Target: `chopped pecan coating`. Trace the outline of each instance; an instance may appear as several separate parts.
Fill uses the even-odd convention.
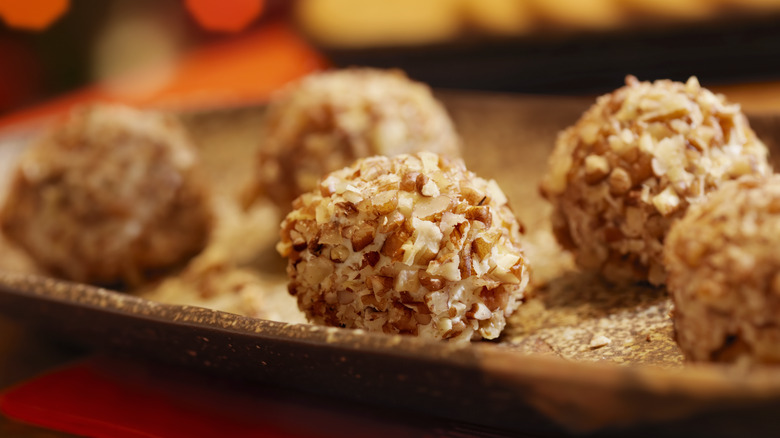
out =
[[[299,306],[312,322],[391,333],[413,334],[422,337],[460,341],[497,337],[506,324],[506,318],[521,304],[528,281],[528,267],[520,241],[520,226],[507,204],[506,198],[494,182],[484,180],[467,171],[460,160],[425,152],[415,155],[367,158],[327,176],[317,189],[300,197],[282,224],[278,251],[289,258],[290,292],[297,297]],[[318,242],[324,246],[317,253],[308,245],[297,245],[299,225],[313,222],[322,230],[310,229],[304,233],[311,236],[333,234],[335,226],[341,239]],[[346,214],[346,205],[356,205],[355,214]],[[385,209],[392,198],[393,211]]]
[[[408,79],[402,71],[354,68],[313,74],[286,88],[276,95],[270,104],[265,124],[265,137],[259,152],[255,178],[244,201],[248,205],[260,196],[266,196],[283,209],[288,211],[292,202],[298,195],[313,190],[321,176],[349,165],[356,159],[376,155],[390,155],[428,151],[455,157],[460,156],[459,139],[444,108],[433,96],[428,86]],[[416,175],[408,175],[403,184],[403,190],[416,190],[419,183]],[[322,196],[328,196],[331,187],[321,186]]]
[[[171,116],[114,105],[95,105],[74,109],[66,119],[56,124],[23,156],[13,177],[9,194],[0,214],[3,231],[12,240],[24,248],[43,267],[54,275],[77,281],[99,284],[126,283],[141,283],[148,273],[181,264],[201,251],[208,241],[212,225],[211,201],[205,181],[199,172],[196,151],[183,127]]]
[[[686,216],[672,227],[665,243],[664,254],[669,277],[667,285],[675,305],[673,313],[677,341],[687,358],[699,361],[729,361],[744,360],[767,363],[780,363],[780,251],[780,176],[775,175],[762,179],[749,176],[725,183],[704,202],[690,208]]]
[[[689,205],[698,203],[724,182],[746,174],[765,175],[771,172],[767,159],[767,149],[750,128],[738,105],[728,103],[724,98],[701,87],[693,76],[685,84],[666,80],[644,83],[629,75],[624,87],[600,97],[576,124],[560,133],[541,186],[541,192],[554,206],[552,220],[555,235],[562,246],[574,252],[578,264],[585,269],[599,271],[611,281],[648,281],[654,285],[664,284],[666,274],[662,262],[663,241],[670,226],[683,216]]]

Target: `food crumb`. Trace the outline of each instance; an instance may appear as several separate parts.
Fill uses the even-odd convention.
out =
[[[590,343],[589,346],[590,349],[595,349],[603,347],[610,344],[611,343],[611,339],[605,336],[601,335],[597,335],[592,338]]]

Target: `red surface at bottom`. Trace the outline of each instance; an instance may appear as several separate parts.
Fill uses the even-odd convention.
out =
[[[94,358],[49,373],[9,390],[0,396],[0,412],[12,419],[72,434],[99,437],[198,437],[202,436],[291,438],[296,437],[409,437],[466,435],[437,420],[421,420],[408,414],[371,408],[360,405],[251,384],[238,384],[183,370],[156,365],[121,362],[115,359]]]

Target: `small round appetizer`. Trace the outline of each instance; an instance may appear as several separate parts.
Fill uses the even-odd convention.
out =
[[[668,273],[668,287],[674,303],[673,316],[678,344],[689,359],[699,361],[735,361],[742,358],[757,362],[780,362],[780,250],[780,174],[762,179],[749,176],[725,184],[706,201],[690,208],[686,216],[671,228],[665,244],[665,260]]]
[[[624,87],[599,98],[577,123],[560,134],[541,185],[541,192],[553,205],[552,225],[557,239],[563,247],[573,251],[579,267],[600,272],[611,281],[648,281],[655,285],[664,284],[666,275],[662,258],[664,238],[671,224],[683,216],[689,205],[698,203],[724,182],[746,174],[765,175],[771,172],[767,159],[767,149],[751,129],[739,106],[701,87],[694,76],[684,84],[667,80],[644,83],[629,75]]]
[[[359,158],[377,155],[391,155],[427,151],[459,157],[459,140],[451,121],[443,106],[435,99],[427,85],[409,79],[400,71],[356,68],[315,74],[309,76],[281,91],[270,104],[265,122],[265,138],[260,149],[255,178],[244,204],[249,204],[263,194],[284,210],[289,211],[292,201],[302,193],[315,189],[320,178],[326,174],[349,165]]]
[[[299,197],[281,226],[281,241],[276,249],[288,260],[289,290],[311,322],[333,326],[364,329],[375,332],[410,334],[425,338],[461,341],[496,338],[505,326],[507,317],[521,304],[529,278],[528,267],[520,241],[521,227],[509,207],[505,196],[496,183],[479,178],[467,170],[461,160],[424,152],[414,155],[401,155],[391,158],[379,156],[363,159],[326,177],[316,190]]]
[[[205,183],[198,178],[196,153],[183,127],[170,116],[111,105],[95,105],[76,109],[51,129],[23,155],[13,176],[8,197],[0,213],[0,222],[7,237],[22,247],[45,269],[53,275],[76,281],[96,284],[139,283],[146,274],[184,262],[206,245],[211,228],[212,216]]]

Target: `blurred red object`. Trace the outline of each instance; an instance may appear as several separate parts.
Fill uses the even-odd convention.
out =
[[[0,15],[8,26],[21,29],[30,30],[43,30],[47,28],[65,13],[70,7],[70,0],[0,0]]]
[[[186,6],[189,11],[204,29],[213,31],[230,32],[237,32],[244,29],[261,14],[265,5],[265,0],[185,0]]]
[[[3,65],[0,69],[0,113],[22,106],[37,97],[42,87],[42,65],[30,46],[8,37],[0,37],[0,59]]]
[[[175,66],[166,83],[153,93],[136,96],[115,94],[100,83],[68,94],[31,108],[12,113],[0,118],[0,133],[6,129],[23,129],[57,115],[65,112],[74,105],[97,101],[117,102],[140,107],[166,108],[176,110],[212,109],[256,104],[265,102],[273,92],[287,83],[314,71],[326,68],[328,64],[324,57],[315,50],[286,22],[269,22],[258,29],[239,37],[200,48],[182,58]],[[123,79],[130,82],[137,79],[133,76]]]
[[[222,380],[186,370],[161,365],[108,358],[93,358],[43,375],[0,394],[0,411],[10,418],[72,434],[97,437],[127,438],[144,437],[186,438],[202,436],[288,438],[379,438],[444,436],[443,430],[457,430],[460,426],[447,422],[393,409],[381,409],[321,396],[282,390],[267,386]]]

